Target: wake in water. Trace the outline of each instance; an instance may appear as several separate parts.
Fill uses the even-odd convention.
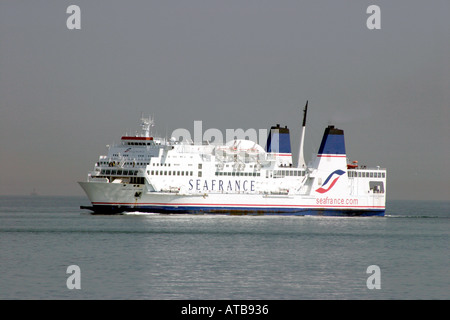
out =
[[[135,211],[131,212],[125,212],[122,214],[127,215],[145,216],[154,216],[161,215],[160,213],[146,212]]]
[[[385,217],[390,218],[411,218],[415,219],[430,218],[441,218],[446,219],[450,218],[449,216],[430,215],[429,215],[385,215]]]
[[[425,214],[387,214],[383,217],[388,218],[399,218],[403,219],[410,218],[416,219],[429,218],[435,219],[436,218],[450,218],[450,216],[437,215]],[[164,214],[153,212],[149,212],[133,211],[131,212],[123,212],[122,215],[133,216],[173,216],[170,214]],[[305,216],[301,216],[301,218],[317,219],[332,218],[341,219],[341,220],[346,218],[353,219],[358,217],[337,217],[311,216],[307,215]],[[210,217],[225,216],[229,215],[206,214],[200,214],[195,216]],[[263,217],[277,218],[278,217],[274,215],[268,215]],[[238,216],[240,217],[257,217],[251,215]],[[177,213],[176,216],[183,216],[185,215]],[[282,217],[287,217],[285,216],[279,216],[278,218]],[[368,219],[365,216],[364,219]],[[262,216],[257,216],[258,217]]]
[[[385,217],[390,218],[410,218],[414,219],[429,218],[433,218],[450,219],[450,202],[446,201],[409,201],[393,200],[389,201],[386,207],[386,212]]]

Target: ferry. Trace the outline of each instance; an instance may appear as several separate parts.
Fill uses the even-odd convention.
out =
[[[220,145],[207,142],[196,143],[182,139],[155,137],[150,133],[155,121],[150,117],[141,117],[141,133],[121,136],[120,143],[108,146],[107,155],[101,155],[88,175],[87,180],[79,183],[93,205],[80,207],[89,210],[94,214],[121,214],[135,211],[168,214],[294,215],[357,216],[383,216],[385,212],[386,192],[386,169],[379,166],[369,167],[348,159],[345,146],[344,131],[332,125],[326,127],[317,153],[309,164],[304,161],[303,150],[308,102],[303,111],[302,133],[299,142],[300,146],[297,165],[293,163],[289,129],[278,124],[270,127],[265,148],[250,140],[236,139]]]

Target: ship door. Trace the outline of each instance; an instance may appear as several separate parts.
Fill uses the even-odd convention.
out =
[[[370,192],[372,196],[372,206],[376,207],[377,206],[381,206],[382,204],[382,200],[384,192],[384,183],[381,181],[369,181]]]

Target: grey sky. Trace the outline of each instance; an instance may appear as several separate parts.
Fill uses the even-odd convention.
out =
[[[125,130],[136,130],[141,111],[155,115],[159,134],[171,133],[176,127],[193,130],[194,120],[203,120],[203,129],[249,128],[263,129],[277,123],[290,126],[293,151],[297,154],[303,105],[309,99],[309,108],[305,146],[306,161],[319,146],[324,128],[331,123],[345,130],[347,153],[351,159],[367,165],[379,165],[388,169],[388,199],[450,199],[450,163],[450,2],[445,0],[351,1],[238,0],[92,1],[25,1],[3,0],[0,4],[0,159],[3,169],[0,181],[0,194],[28,194],[35,188],[41,195],[83,195],[76,181],[85,179],[99,155],[105,153],[105,145],[119,140]],[[81,30],[68,30],[66,9],[71,3],[81,7]],[[381,30],[368,30],[366,8],[373,4],[381,7]]]

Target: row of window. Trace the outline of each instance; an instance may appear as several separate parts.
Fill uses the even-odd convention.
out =
[[[152,163],[152,166],[169,166],[170,168],[171,164],[172,163]],[[198,169],[202,169],[202,163],[198,163]],[[222,164],[222,167],[231,167],[233,166],[228,164],[224,166]],[[256,167],[256,165],[249,165],[250,168]],[[217,164],[216,163],[216,167],[218,167],[221,165]],[[192,166],[194,164],[188,164],[188,166]],[[177,166],[181,164],[175,164]]]
[[[215,172],[215,175],[218,176],[260,176],[260,173],[258,172]]]
[[[150,156],[146,156],[145,154],[138,154],[137,157],[140,158],[146,158],[144,157],[150,158]],[[121,155],[119,153],[116,153],[112,154],[112,157],[120,157]],[[125,157],[129,157],[129,154],[123,154],[122,156]],[[106,164],[108,162],[102,162]]]
[[[305,176],[306,172],[307,171],[301,170],[302,171],[296,170],[270,170],[266,171],[266,178],[282,178],[288,176],[295,176],[293,177],[301,176]]]
[[[101,172],[102,175],[117,175],[132,176],[136,176],[138,172],[137,170],[116,170],[102,169]]]
[[[127,145],[152,145],[155,143],[149,142],[127,142]]]
[[[348,177],[352,177],[375,178],[385,178],[385,172],[370,172],[350,171],[349,169],[348,173]]]
[[[270,170],[266,172],[266,178],[277,178],[289,176],[305,176],[305,171],[277,170]],[[146,172],[150,175],[189,176],[193,176],[193,171],[184,171],[150,170]],[[385,172],[380,172],[348,171],[348,176],[351,177],[374,178],[385,178]],[[101,172],[102,175],[117,175],[132,176],[136,176],[138,172],[137,170],[127,170],[117,169],[119,170],[102,169]],[[214,173],[217,176],[260,176],[260,172],[223,172],[219,171]],[[199,171],[199,176],[201,176],[201,171]]]
[[[145,183],[144,178],[145,177],[131,177],[130,180],[130,184],[143,184]]]
[[[119,165],[119,161],[101,161],[96,163],[97,166],[104,166],[113,167],[117,165]],[[148,164],[145,162],[126,162],[125,161],[124,166],[143,166]]]
[[[177,171],[157,170],[149,170],[146,172],[150,175],[156,175],[175,176],[193,176],[193,171]],[[215,172],[216,177],[217,176],[260,176],[260,172]],[[202,178],[202,171],[198,171],[198,176]]]
[[[129,178],[129,182],[124,182],[122,183],[137,184],[144,184],[144,177],[137,177],[133,176],[131,177],[127,177],[125,178]],[[113,181],[116,179],[123,179],[124,177],[115,176],[111,176],[107,175],[109,176],[95,176],[96,179],[100,179],[105,178],[109,180],[109,181]]]
[[[176,171],[158,170],[148,170],[147,173],[149,175],[160,175],[177,176],[193,176],[193,171]]]
[[[161,166],[168,167],[166,166],[170,167],[171,165],[171,163],[152,163],[152,166]],[[198,164],[198,169],[202,169],[202,164],[200,164],[202,163]],[[179,166],[181,164],[176,163],[178,164],[174,164],[175,166]],[[192,164],[188,164],[188,166],[192,166]]]
[[[169,166],[170,168],[171,164],[169,163],[152,163],[153,166],[166,166],[164,167]]]
[[[217,164],[216,163],[216,167],[226,167],[226,168],[230,167],[234,167],[237,163],[229,164],[225,164],[225,165],[221,163]],[[258,166],[260,165],[254,164],[255,165],[251,164],[247,166],[249,166],[249,168],[259,167]]]

